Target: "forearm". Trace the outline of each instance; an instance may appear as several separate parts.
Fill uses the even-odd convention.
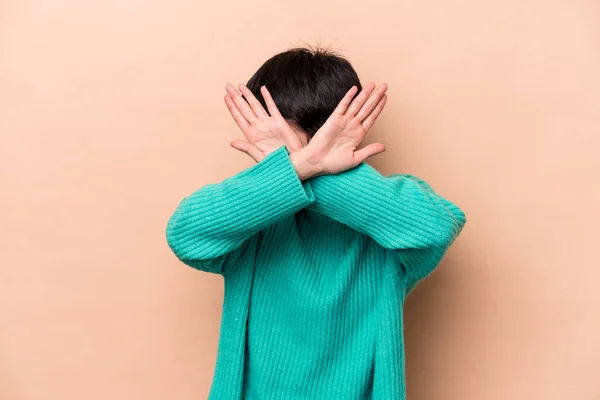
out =
[[[315,195],[315,202],[308,206],[309,209],[325,214],[343,223],[372,237],[384,247],[392,249],[424,248],[443,245],[458,233],[463,223],[464,215],[460,209],[419,182],[411,175],[403,175],[397,174],[385,177],[368,164],[362,163],[356,167],[338,174],[317,176],[308,180]]]
[[[385,248],[389,249],[396,258],[400,272],[407,285],[408,290],[412,290],[418,281],[430,274],[437,266],[466,223],[466,216],[458,206],[438,194],[425,182],[414,175],[404,174],[395,174],[385,177],[368,164],[363,163],[356,167],[335,175],[324,175],[315,177],[309,180],[316,199],[307,209],[324,214],[369,236]]]
[[[167,227],[167,240],[174,253],[182,260],[208,260],[220,257],[240,247],[242,243],[254,234],[284,217],[300,210],[314,201],[314,195],[309,185],[301,181],[295,166],[291,161],[286,147],[282,146],[271,153],[260,162],[217,184],[207,184],[189,196],[183,199],[169,220]]]

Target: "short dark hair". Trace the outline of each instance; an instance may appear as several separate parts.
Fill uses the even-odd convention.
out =
[[[319,47],[313,48],[309,46],[291,48],[272,57],[263,64],[250,79],[246,85],[267,111],[268,110],[260,89],[262,85],[266,86],[283,117],[293,121],[304,131],[308,134],[310,139],[324,123],[350,88],[355,85],[359,88],[356,95],[363,89],[356,72],[348,60],[333,50]]]

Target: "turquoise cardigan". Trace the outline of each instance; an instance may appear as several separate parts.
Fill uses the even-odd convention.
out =
[[[169,220],[166,229],[167,243],[181,262],[202,271],[219,274],[224,277],[224,297],[217,359],[209,396],[209,400],[260,399],[365,399],[398,400],[406,397],[403,327],[403,304],[408,292],[435,269],[466,223],[465,213],[455,204],[439,195],[425,182],[412,174],[382,175],[366,162],[339,174],[317,176],[304,181],[298,178],[285,146],[281,146],[258,163],[218,183],[207,184],[183,199]]]

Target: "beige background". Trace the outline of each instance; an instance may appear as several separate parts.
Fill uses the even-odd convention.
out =
[[[269,56],[303,42],[334,47],[350,59],[363,81],[388,82],[388,103],[368,140],[385,142],[388,151],[370,160],[382,173],[414,173],[466,210],[469,223],[435,274],[416,289],[406,306],[408,392],[410,400],[600,399],[600,263],[597,258],[600,193],[600,3],[594,0],[554,1],[399,1],[217,2],[182,0],[150,1],[6,0],[0,3],[0,272],[0,398],[8,400],[143,399],[201,399],[208,393],[216,354],[222,299],[222,278],[197,272],[178,262],[167,247],[164,234],[167,219],[182,197],[208,182],[216,182],[254,163],[227,145],[241,135],[223,103],[224,84],[245,82]]]

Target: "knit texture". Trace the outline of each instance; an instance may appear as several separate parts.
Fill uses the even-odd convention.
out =
[[[169,220],[166,229],[167,242],[174,253],[183,263],[199,270],[222,275],[224,279],[224,297],[217,358],[209,400],[260,399],[311,399],[343,400],[364,399],[392,400],[405,399],[405,365],[403,331],[403,306],[406,296],[415,285],[435,269],[466,223],[465,213],[456,205],[439,195],[424,181],[411,174],[382,175],[366,162],[339,174],[317,176],[304,181],[299,179],[285,146],[281,146],[258,163],[218,183],[207,184],[183,199]]]

